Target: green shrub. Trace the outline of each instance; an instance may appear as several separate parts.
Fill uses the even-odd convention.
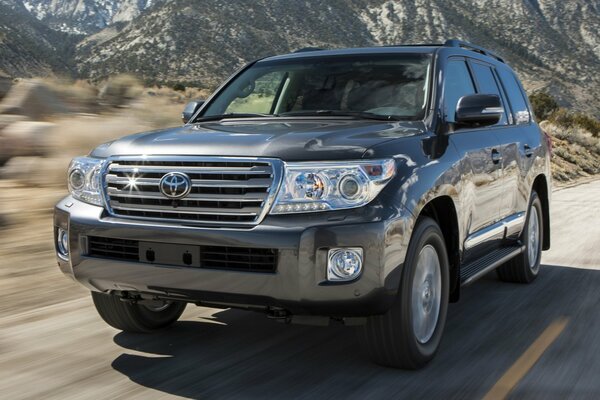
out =
[[[575,113],[573,119],[574,117],[574,123],[578,126],[591,132],[596,137],[600,136],[600,121],[582,113]]]
[[[100,90],[98,96],[100,104],[116,107],[120,107],[126,105],[132,100],[138,97],[142,92],[142,88],[141,84],[136,77],[126,74],[122,74],[110,77]]]
[[[184,92],[186,90],[186,86],[184,84],[180,83],[177,83],[173,85],[173,90],[178,91]]]
[[[559,109],[559,106],[555,98],[545,91],[535,92],[529,95],[529,99],[533,108],[533,111],[536,117],[540,120],[547,120],[550,116],[553,113]]]
[[[560,108],[554,112],[549,116],[549,120],[555,124],[567,128],[571,128],[578,127],[589,131],[593,136],[598,137],[600,136],[600,121],[597,120],[583,113],[575,112],[571,112],[563,108]]]

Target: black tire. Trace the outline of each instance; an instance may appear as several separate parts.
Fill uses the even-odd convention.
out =
[[[543,214],[542,205],[537,193],[533,191],[531,197],[524,228],[521,237],[521,242],[526,245],[525,251],[512,259],[497,269],[497,276],[503,281],[517,283],[532,283],[538,275],[540,267],[543,237],[544,232],[543,227]],[[538,223],[538,235],[537,248],[533,252],[535,255],[535,263],[530,262],[529,250],[530,242],[528,239],[530,236],[530,220],[534,211],[537,213]]]
[[[168,327],[178,320],[185,308],[186,303],[180,302],[170,302],[164,309],[154,310],[144,305],[137,303],[130,303],[121,301],[117,296],[98,292],[92,292],[92,298],[95,306],[99,314],[106,323],[115,328],[126,332],[139,333],[148,333]]]
[[[362,327],[359,336],[363,346],[373,361],[379,365],[396,368],[409,369],[419,369],[433,359],[439,347],[445,324],[448,305],[449,291],[449,263],[445,243],[442,232],[437,224],[433,219],[425,217],[419,219],[412,235],[405,260],[399,291],[392,307],[386,314],[382,315],[369,317],[366,325]],[[428,245],[432,246],[437,253],[439,264],[439,271],[441,278],[441,296],[438,315],[434,330],[429,339],[421,344],[416,335],[413,326],[412,297],[414,280],[419,256],[424,248]]]

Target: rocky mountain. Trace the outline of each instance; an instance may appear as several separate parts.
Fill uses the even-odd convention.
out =
[[[319,0],[310,2],[298,2],[263,0],[248,2],[244,0],[231,0],[226,2],[219,0],[173,0],[160,5],[136,19],[120,30],[108,29],[88,38],[78,46],[77,59],[81,73],[94,79],[105,77],[116,71],[133,73],[148,81],[169,82],[182,82],[196,86],[215,86],[225,77],[249,60],[308,46],[327,47],[354,46],[365,46],[373,43],[373,38],[356,13],[356,6],[353,0]]]
[[[23,0],[31,12],[47,25],[60,30],[89,33],[75,48],[74,64],[80,76],[99,81],[116,73],[133,73],[149,83],[174,83],[213,88],[223,79],[249,60],[308,46],[333,48],[427,42],[442,42],[448,38],[458,38],[482,45],[498,52],[519,72],[529,90],[547,89],[564,105],[590,112],[600,118],[600,99],[596,94],[600,88],[600,0],[315,0],[305,1],[271,0],[95,0]]]
[[[459,38],[485,46],[498,52],[522,75],[529,89],[546,88],[564,104],[600,114],[600,101],[596,95],[600,84],[600,2],[596,0],[456,0],[315,0],[308,2],[291,2],[284,0],[260,0],[250,3],[240,0],[224,2],[220,0],[171,0],[157,6],[118,31],[113,29],[88,38],[77,49],[77,63],[80,73],[98,80],[115,72],[132,72],[149,81],[178,81],[200,86],[213,86],[247,61],[266,55],[285,52],[306,46],[338,47],[428,42],[442,42],[447,38]]]
[[[159,0],[24,0],[23,4],[33,15],[53,29],[69,33],[84,34],[94,33],[116,22],[126,22],[130,21]]]
[[[520,75],[528,90],[546,89],[561,101],[562,105],[573,107],[590,112],[600,118],[600,100],[596,94],[600,88],[600,0],[454,0],[450,2],[444,0],[386,1],[374,0],[359,14],[378,44],[426,42],[437,42],[449,37],[457,37],[483,46],[501,54]]]
[[[19,0],[0,0],[0,75],[29,77],[34,76],[45,76],[58,71],[62,74],[72,74],[74,70],[73,65],[74,44],[82,38],[65,34],[51,29],[30,14]]]

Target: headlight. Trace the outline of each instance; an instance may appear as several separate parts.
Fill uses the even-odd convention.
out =
[[[72,160],[68,170],[68,184],[69,190],[73,197],[90,204],[101,206],[104,204],[101,191],[101,172],[105,160],[88,157],[79,157]]]
[[[283,180],[274,204],[271,210],[271,214],[283,214],[345,209],[364,206],[374,199],[395,174],[395,163],[393,159],[381,160],[330,162],[316,162],[286,163]]]

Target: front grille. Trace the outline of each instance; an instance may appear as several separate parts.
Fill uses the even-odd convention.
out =
[[[205,268],[224,269],[245,270],[253,272],[274,272],[276,268],[277,258],[277,251],[273,249],[247,248],[227,247],[207,246],[201,248],[201,265]]]
[[[216,224],[242,224],[253,225],[259,223],[274,194],[278,181],[280,165],[277,160],[261,159],[206,157],[151,157],[120,157],[110,161],[104,175],[104,185],[109,212],[116,216],[143,219]],[[185,173],[190,179],[192,186],[190,192],[183,198],[174,200],[167,197],[160,191],[159,184],[162,177],[171,172]]]
[[[139,242],[132,240],[118,239],[98,237],[88,237],[88,254],[95,257],[131,261],[139,261]]]
[[[198,246],[200,251],[200,268],[209,269],[221,269],[251,272],[268,272],[272,273],[276,271],[278,252],[276,249],[261,248],[249,248],[222,246]],[[131,240],[90,236],[88,239],[88,256],[97,258],[118,260],[125,261],[141,261],[140,252],[140,242],[136,240]]]

